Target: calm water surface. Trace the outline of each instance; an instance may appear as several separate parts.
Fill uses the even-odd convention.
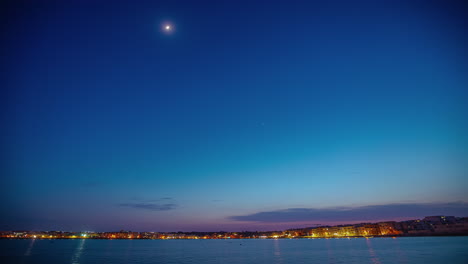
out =
[[[68,263],[72,264],[99,263],[221,263],[225,264],[240,263],[272,264],[279,263],[367,263],[375,264],[392,263],[421,263],[425,264],[438,263],[450,264],[463,263],[468,263],[468,237],[420,237],[418,238],[385,238],[321,239],[261,240],[38,240],[0,240],[0,263]]]

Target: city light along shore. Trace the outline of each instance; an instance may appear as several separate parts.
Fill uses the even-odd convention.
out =
[[[440,216],[429,216],[419,220],[410,220],[398,222],[394,221],[390,221],[374,223],[364,223],[344,225],[328,226],[320,226],[296,229],[290,229],[283,231],[268,231],[264,232],[256,231],[228,232],[223,231],[215,232],[135,232],[122,230],[117,232],[99,232],[85,231],[79,232],[57,231],[0,231],[0,238],[5,239],[280,239],[303,238],[341,238],[364,237],[387,237],[410,236],[464,236],[468,235],[468,217]]]

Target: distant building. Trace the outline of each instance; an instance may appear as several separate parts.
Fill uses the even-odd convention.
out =
[[[457,220],[456,217],[452,216],[427,216],[422,220],[431,224],[451,224],[456,223]]]
[[[344,226],[340,227],[340,234],[343,236],[349,237],[350,236],[357,236],[358,234],[356,227],[352,225],[347,225],[349,226]]]
[[[363,224],[357,227],[357,231],[359,236],[376,236],[380,235],[380,229],[378,224]]]
[[[384,222],[376,223],[379,225],[380,233],[380,234],[384,236],[391,235],[399,235],[403,233],[401,230],[401,225],[398,223],[394,221],[387,221],[389,222]]]

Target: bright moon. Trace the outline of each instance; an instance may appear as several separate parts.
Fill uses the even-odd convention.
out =
[[[173,29],[172,25],[168,24],[165,24],[163,27],[164,31],[169,32],[171,32]]]

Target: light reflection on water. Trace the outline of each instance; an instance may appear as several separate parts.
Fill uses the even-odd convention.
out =
[[[335,263],[335,259],[332,246],[330,245],[331,243],[330,239],[325,239],[327,251],[328,261],[328,263],[333,264]]]
[[[366,237],[366,242],[369,252],[370,258],[373,264],[381,264],[381,263],[376,254],[373,248],[372,249],[372,244],[371,239],[367,238]]]
[[[362,238],[344,239],[293,239],[251,240],[102,240],[83,239],[79,240],[0,240],[0,263],[4,264],[13,263],[64,263],[79,264],[102,263],[133,263],[146,264],[155,263],[174,264],[202,263],[211,264],[217,263],[228,264],[246,263],[259,264],[316,263],[346,264],[409,264],[468,263],[468,237],[428,237],[424,238],[374,238],[366,239]]]
[[[37,239],[31,239],[31,242],[30,242],[28,247],[24,255],[26,256],[30,256],[31,254],[32,249],[36,240]]]
[[[72,258],[72,264],[77,264],[81,263],[79,261],[81,257],[82,253],[83,255],[83,250],[86,239],[81,239],[81,240],[78,245]]]
[[[392,238],[393,244],[393,248],[395,249],[398,263],[404,264],[408,263],[407,259],[404,252],[400,249],[400,246],[399,239],[395,238]]]
[[[280,243],[281,242],[277,239],[275,239],[273,240],[274,250],[274,255],[275,263],[281,264],[282,262],[283,264],[283,260],[281,256]]]
[[[133,240],[129,240],[128,246],[126,247],[125,254],[125,263],[131,263],[131,256],[132,250]]]

